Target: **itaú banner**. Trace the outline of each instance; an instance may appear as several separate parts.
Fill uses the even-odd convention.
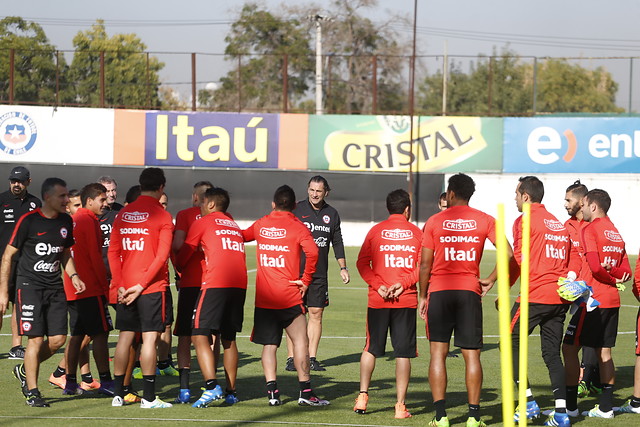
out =
[[[588,173],[640,173],[640,118],[506,118],[504,122],[504,173],[567,173],[571,172]]]
[[[309,116],[309,168],[342,171],[386,171],[405,172],[410,170],[426,172],[475,171],[500,172],[502,168],[502,120],[471,117],[415,117],[413,125],[413,135],[411,135],[411,122],[409,116]]]
[[[0,105],[0,161],[14,163],[47,163],[112,165],[114,148],[114,110],[55,107],[29,107],[14,105]]]

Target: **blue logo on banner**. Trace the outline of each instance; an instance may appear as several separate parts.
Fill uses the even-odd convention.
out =
[[[37,138],[37,128],[35,122],[27,115],[21,112],[14,111],[3,114],[0,118],[0,150],[9,155],[20,155],[25,153],[33,147]]]
[[[507,173],[559,173],[568,172],[591,173],[640,173],[640,118],[506,118],[504,122],[504,157],[503,170]]]
[[[148,112],[146,116],[145,165],[170,166],[246,167],[257,168],[278,168],[278,114],[261,114],[205,113]]]

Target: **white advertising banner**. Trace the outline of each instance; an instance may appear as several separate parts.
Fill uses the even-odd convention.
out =
[[[112,165],[114,154],[114,110],[102,109],[51,107],[34,107],[11,105],[0,105],[0,161],[14,163],[52,163],[67,164]]]

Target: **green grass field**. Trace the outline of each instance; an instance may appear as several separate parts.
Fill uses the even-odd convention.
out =
[[[414,360],[412,378],[406,404],[413,417],[405,420],[394,420],[395,388],[393,357],[379,358],[373,378],[367,415],[357,415],[351,410],[359,388],[359,358],[364,344],[367,298],[366,285],[360,278],[355,267],[358,248],[349,248],[347,256],[353,281],[347,285],[340,284],[335,262],[331,264],[330,305],[325,312],[323,337],[318,358],[328,367],[326,372],[312,373],[312,383],[318,395],[331,401],[331,406],[320,408],[299,407],[297,403],[298,385],[295,373],[283,371],[286,352],[284,345],[279,351],[279,386],[284,404],[279,407],[268,407],[260,359],[261,347],[250,342],[248,338],[253,324],[253,296],[255,272],[250,273],[244,329],[237,341],[241,356],[238,378],[238,396],[242,402],[229,408],[217,402],[205,409],[196,409],[183,405],[163,410],[142,410],[136,405],[112,409],[110,398],[87,394],[75,397],[62,396],[61,390],[51,387],[46,381],[62,354],[58,354],[43,364],[40,375],[40,388],[52,408],[31,408],[26,406],[17,381],[10,371],[16,362],[5,358],[11,342],[6,325],[0,338],[0,390],[4,396],[0,410],[0,426],[60,425],[71,426],[87,425],[94,422],[104,425],[116,424],[165,426],[202,424],[231,425],[263,424],[284,425],[395,425],[411,426],[426,425],[434,413],[427,377],[429,357],[428,343],[424,336],[424,322],[418,318],[418,338],[419,357]],[[484,316],[485,347],[482,354],[484,381],[481,405],[482,418],[489,424],[502,424],[497,312],[492,305],[497,293],[495,288],[485,299]],[[635,337],[635,320],[637,303],[629,288],[623,295],[618,340],[613,356],[617,366],[614,406],[622,404],[632,393]],[[464,363],[462,357],[447,359],[449,376],[447,402],[449,418],[453,425],[466,422],[467,403],[464,382]],[[540,341],[537,335],[530,338],[529,373],[533,391],[542,409],[552,408],[552,399],[547,370],[540,355]],[[161,398],[170,402],[176,397],[179,386],[176,378],[158,377],[158,391]],[[199,397],[202,380],[193,351],[191,392]],[[616,421],[579,418],[578,423],[585,426],[611,423]],[[255,247],[247,247],[248,270],[255,269]],[[494,264],[495,252],[486,252],[483,267],[485,272]],[[640,420],[633,415],[621,415],[618,420],[635,426]],[[597,402],[594,397],[579,402],[580,411],[589,409]],[[110,341],[113,355],[116,339],[115,334]],[[141,381],[134,380],[134,388],[142,389]],[[392,355],[390,341],[387,347],[388,354]],[[513,301],[517,291],[513,288],[511,295]],[[541,425],[543,421],[538,420],[534,424]]]

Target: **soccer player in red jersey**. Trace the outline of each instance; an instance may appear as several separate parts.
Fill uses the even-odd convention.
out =
[[[272,206],[273,211],[258,220],[243,232],[245,241],[257,240],[257,268],[254,325],[251,338],[252,342],[263,345],[262,358],[263,371],[265,375],[269,405],[274,406],[281,404],[276,375],[277,364],[276,353],[281,342],[283,328],[292,340],[294,349],[294,361],[300,386],[299,405],[322,406],[329,404],[327,400],[319,399],[311,389],[307,328],[303,298],[312,279],[318,257],[318,249],[309,230],[296,218],[292,212],[296,205],[295,193],[291,187],[284,185],[275,190]],[[304,273],[300,278],[300,258],[303,251],[306,257]]]
[[[590,417],[607,418],[614,418],[612,402],[613,389],[615,378],[615,369],[611,349],[615,346],[619,315],[620,299],[617,286],[630,278],[631,270],[626,253],[624,240],[607,215],[612,200],[606,191],[599,189],[589,190],[583,199],[582,213],[584,221],[590,223],[581,229],[581,241],[584,252],[584,262],[587,267],[583,269],[583,278],[593,289],[593,298],[601,304],[589,312],[584,304],[579,307],[568,325],[564,340],[563,353],[566,366],[567,410],[577,411],[577,395],[579,372],[578,352],[582,345],[593,347],[598,355],[602,388],[599,404],[583,414]]]
[[[113,406],[123,406],[123,381],[129,358],[129,350],[134,340],[136,332],[141,332],[143,339],[140,355],[143,378],[143,395],[140,408],[166,408],[172,405],[159,399],[155,393],[157,342],[166,325],[167,313],[171,309],[167,303],[165,290],[168,285],[168,272],[167,261],[170,253],[173,231],[172,217],[158,202],[163,192],[166,181],[162,168],[146,168],[140,175],[141,194],[137,200],[122,209],[114,222],[109,249],[109,259],[112,275],[112,283],[118,290],[118,298],[116,326],[120,331],[115,353],[114,368],[115,380]]]
[[[522,212],[525,203],[530,203],[530,237],[529,308],[528,333],[531,334],[537,325],[540,329],[542,357],[549,372],[555,403],[555,410],[551,412],[544,425],[570,425],[566,401],[565,371],[560,353],[566,315],[570,302],[563,299],[557,293],[559,277],[571,277],[575,279],[581,267],[581,261],[578,253],[571,241],[569,231],[557,218],[547,211],[542,202],[544,195],[544,185],[536,176],[526,176],[520,178],[515,191],[515,199],[518,211]],[[518,385],[519,371],[520,296],[512,308],[511,317],[513,368],[515,381]],[[513,262],[520,266],[522,259],[522,215],[513,223],[514,255]],[[527,418],[531,419],[540,415],[540,409],[527,383]],[[512,270],[516,272],[511,278],[513,284],[519,272],[514,264]],[[519,412],[516,410],[515,419],[519,420]]]
[[[179,278],[176,282],[179,292],[176,319],[173,333],[178,337],[177,358],[180,381],[180,391],[175,403],[188,403],[190,399],[189,378],[190,371],[191,349],[192,317],[202,280],[204,258],[201,251],[196,251],[179,270]],[[172,245],[172,252],[174,259],[182,247],[188,232],[193,223],[201,217],[201,210],[202,198],[206,190],[214,186],[208,181],[201,181],[194,184],[192,196],[192,207],[179,211],[176,217],[176,225]]]
[[[181,267],[187,265],[195,259],[200,260],[203,254],[206,262],[205,273],[201,279],[202,285],[198,292],[193,319],[192,340],[196,349],[199,365],[205,380],[205,390],[202,396],[193,406],[198,407],[205,407],[213,401],[222,398],[223,393],[216,377],[216,358],[211,346],[213,342],[212,335],[220,336],[224,350],[224,366],[227,385],[225,401],[230,405],[237,403],[236,390],[236,382],[238,362],[238,351],[236,343],[236,334],[242,330],[243,318],[247,284],[247,275],[243,236],[239,227],[227,212],[230,201],[228,193],[222,188],[209,188],[201,197],[203,201],[201,208],[202,218],[194,222],[190,228],[183,246],[177,258],[177,265]]]
[[[480,354],[483,345],[482,298],[493,285],[496,279],[495,269],[487,279],[479,279],[480,271],[479,267],[486,239],[495,244],[495,221],[492,217],[467,205],[475,190],[475,184],[472,178],[460,173],[450,177],[445,195],[447,208],[428,219],[423,231],[422,250],[420,269],[420,315],[426,322],[426,330],[430,345],[431,359],[429,369],[429,378],[436,414],[430,425],[437,426],[449,426],[445,402],[447,381],[446,359],[449,351],[452,334],[455,330],[454,345],[460,348],[465,361],[469,411],[467,426],[481,426],[485,424],[480,418],[480,396],[483,376]]]
[[[389,330],[396,360],[396,384],[397,402],[395,406],[395,418],[408,418],[412,416],[406,409],[405,400],[409,382],[411,369],[410,359],[417,356],[416,341],[416,320],[418,267],[422,234],[419,228],[409,222],[411,210],[410,196],[405,190],[394,190],[387,195],[386,206],[389,213],[388,219],[374,226],[368,233],[360,250],[356,265],[361,276],[368,285],[368,298],[366,343],[360,359],[360,390],[354,409],[356,413],[365,414],[369,388],[377,357],[384,357],[387,334]]]
[[[67,307],[60,268],[62,266],[71,279],[75,290],[79,294],[85,291],[85,285],[77,273],[70,249],[73,243],[73,224],[70,216],[66,214],[66,207],[69,201],[66,183],[58,178],[47,178],[42,185],[43,206],[22,216],[17,223],[11,238],[4,252],[0,272],[0,316],[4,315],[8,301],[8,284],[11,273],[13,257],[19,253],[17,268],[17,290],[16,295],[18,322],[20,334],[29,337],[23,365],[17,365],[13,371],[20,383],[28,405],[36,407],[48,407],[49,405],[42,397],[38,389],[37,382],[40,364],[51,357],[66,342],[67,328]]]

